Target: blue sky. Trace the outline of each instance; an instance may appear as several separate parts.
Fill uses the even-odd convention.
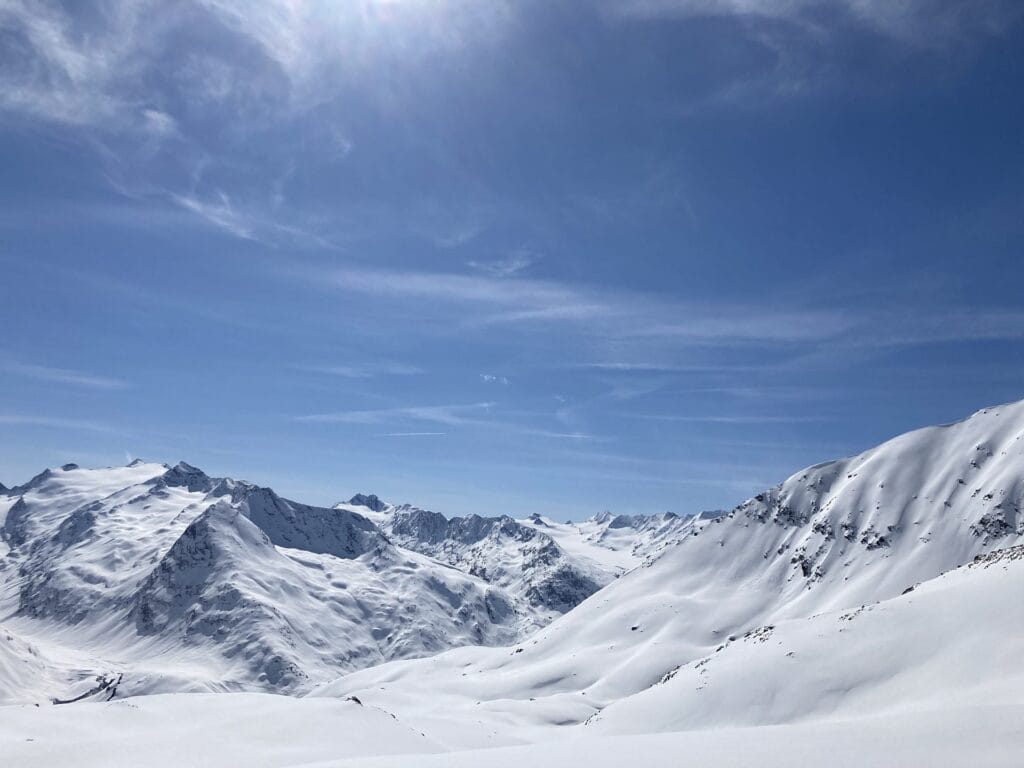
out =
[[[805,465],[861,450],[894,434],[1024,396],[1024,6],[993,0],[593,0],[589,2],[374,0],[356,2],[111,0],[90,4],[9,0],[0,4],[0,476],[9,485],[65,460],[101,466],[140,456],[258,481],[304,501],[329,503],[363,490],[453,513],[582,515],[728,507]]]

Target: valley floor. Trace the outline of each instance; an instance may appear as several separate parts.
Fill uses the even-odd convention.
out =
[[[169,694],[71,706],[39,707],[24,705],[0,707],[0,750],[5,766],[85,768],[215,766],[359,768],[539,768],[573,766],[608,768],[656,766],[736,768],[826,765],[832,768],[880,768],[985,766],[995,768],[1020,766],[1024,747],[1024,706],[979,706],[903,712],[845,720],[817,720],[777,726],[713,729],[641,735],[595,736],[580,726],[553,729],[544,740],[535,743],[455,752],[446,751],[427,734],[417,732],[381,710],[335,699],[301,699],[265,694]]]

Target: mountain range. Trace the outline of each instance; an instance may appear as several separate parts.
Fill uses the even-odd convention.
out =
[[[45,471],[0,496],[0,613],[7,642],[37,649],[33,656],[48,668],[37,686],[0,679],[0,697],[15,701],[68,700],[96,687],[96,680],[119,680],[119,695],[179,691],[267,690],[294,694],[346,672],[394,659],[424,656],[461,645],[509,644],[572,608],[633,565],[661,541],[700,523],[697,519],[663,515],[653,531],[647,518],[626,519],[627,526],[606,515],[576,527],[535,517],[519,522],[506,517],[445,518],[437,513],[358,496],[351,503],[325,509],[283,499],[271,489],[227,478],[214,478],[183,462],[172,467],[136,461],[125,467],[91,470],[71,464]],[[110,696],[106,687],[90,695]]]
[[[1024,744],[1024,516],[1024,401],[985,409],[958,423],[907,433],[857,455],[808,467],[725,512],[621,516],[603,513],[576,524],[540,516],[454,518],[361,493],[331,509],[298,504],[250,483],[208,476],[191,465],[133,464],[89,471],[69,464],[0,494],[0,697],[5,703],[0,745],[28,761],[60,754],[60,738],[42,738],[54,751],[44,753],[17,740],[20,734],[85,728],[88,743],[128,732],[140,751],[155,727],[131,713],[103,714],[99,707],[125,702],[156,718],[180,712],[185,698],[217,724],[249,712],[269,712],[302,733],[325,719],[375,733],[373,745],[318,732],[287,749],[249,729],[223,743],[223,728],[196,737],[212,764],[257,756],[267,766],[331,760],[340,765],[608,765],[665,754],[705,755],[703,764],[786,765],[828,757],[834,765],[1013,765]],[[75,700],[72,707],[15,706]],[[269,704],[262,692],[291,693]]]

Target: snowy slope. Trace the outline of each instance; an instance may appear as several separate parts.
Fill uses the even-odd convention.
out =
[[[153,695],[104,703],[92,702],[60,707],[0,706],[0,751],[4,764],[21,768],[71,766],[78,768],[163,768],[222,768],[233,766],[264,768],[301,765],[346,757],[365,759],[366,755],[415,754],[414,761],[440,749],[432,740],[379,710],[342,700],[311,700],[255,693],[190,694]]]
[[[927,583],[909,593],[868,607],[787,621],[726,643],[723,649],[682,668],[645,691],[612,704],[585,725],[524,725],[491,699],[452,708],[452,691],[433,678],[423,689],[418,709],[393,714],[360,693],[359,700],[337,697],[295,698],[254,694],[176,694],[47,708],[9,706],[0,708],[0,753],[19,766],[218,766],[227,764],[334,767],[477,766],[488,768],[586,766],[776,766],[808,765],[905,767],[909,765],[1015,767],[1024,748],[1024,674],[1019,665],[1024,639],[1024,547],[988,556]],[[530,705],[544,711],[551,705],[539,699]],[[492,689],[503,680],[487,676]]]
[[[500,590],[418,554],[395,548],[369,520],[350,512],[311,507],[281,499],[272,490],[241,482],[208,477],[194,467],[135,463],[127,467],[88,471],[71,466],[45,472],[7,494],[0,534],[10,549],[0,570],[0,614],[7,629],[27,642],[52,649],[54,658],[74,657],[86,676],[124,672],[120,692],[251,688],[293,691],[345,671],[395,658],[426,655],[465,643],[506,643],[516,635],[513,601]],[[29,687],[21,698],[33,700],[39,691]]]
[[[978,561],[933,579],[904,595],[873,604],[765,625],[721,645],[709,655],[671,671],[661,683],[612,704],[588,723],[598,732],[633,733],[786,723],[814,718],[863,716],[965,706],[1024,705],[1024,670],[1018,662],[1024,655],[1024,545],[978,557]]]
[[[636,569],[514,649],[465,648],[418,662],[390,664],[346,677],[320,691],[326,695],[356,693],[428,728],[438,729],[463,746],[473,746],[515,725],[519,734],[556,724],[582,723],[619,701],[649,689],[673,671],[713,655],[715,649],[760,628],[898,597],[908,588],[971,561],[975,556],[1018,543],[1023,539],[1018,508],[1024,469],[1024,403],[984,410],[962,423],[909,433],[855,457],[808,468],[692,534],[646,567]],[[473,737],[452,731],[419,706],[428,690],[432,701],[483,725]],[[985,632],[995,606],[972,618]],[[899,638],[881,637],[881,648],[900,644]],[[1005,646],[1001,633],[993,631],[988,640]]]
[[[657,556],[725,512],[714,511],[683,516],[672,513],[644,515],[614,515],[609,512],[603,512],[578,523],[557,521],[535,514],[519,522],[542,531],[551,538],[568,554],[597,562],[607,569],[620,574]]]

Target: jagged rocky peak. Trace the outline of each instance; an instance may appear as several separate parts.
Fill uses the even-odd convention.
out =
[[[403,546],[420,551],[424,551],[416,546],[416,542],[432,545],[438,544],[449,537],[449,521],[442,514],[406,505],[401,506],[395,509],[394,514],[388,522],[391,534],[399,539]]]
[[[390,505],[380,499],[374,494],[367,494],[357,493],[349,500],[348,505],[365,507],[375,512],[384,512]]]
[[[267,535],[272,543],[278,546],[337,556],[346,559],[358,557],[366,552],[388,546],[387,540],[371,521],[361,515],[347,510],[315,507],[290,501],[277,495],[271,488],[229,478],[212,478],[200,469],[184,462],[180,462],[162,475],[151,481],[155,489],[175,487],[202,494],[211,501],[226,498]]]
[[[235,503],[240,503],[246,516],[268,534],[275,545],[331,555],[347,559],[354,558],[375,549],[379,550],[389,546],[388,540],[372,522],[363,516],[350,511],[309,506],[281,498],[269,488],[263,488],[245,483],[237,483],[231,495]]]
[[[126,465],[130,468],[134,468],[142,465],[145,463],[143,459],[139,458],[136,458]]]
[[[200,469],[185,462],[181,461],[158,478],[154,479],[153,483],[158,483],[165,487],[182,487],[191,492],[209,492],[217,482]]]
[[[617,515],[608,521],[608,528],[636,528],[647,520],[643,516],[625,515]]]
[[[20,485],[12,487],[9,492],[13,494],[22,494],[37,488],[44,484],[48,480],[54,476],[54,471],[48,467],[30,479],[26,482]]]
[[[213,571],[227,561],[273,548],[268,536],[236,509],[223,502],[211,506],[188,525],[143,583],[134,597],[132,615],[140,634],[151,634],[167,626],[174,618],[182,616],[201,594]]]

